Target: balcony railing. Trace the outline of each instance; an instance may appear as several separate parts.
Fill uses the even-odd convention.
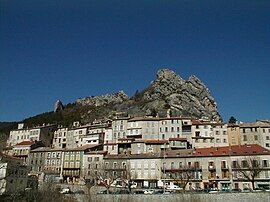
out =
[[[176,172],[191,171],[202,171],[202,167],[200,166],[184,167],[176,168],[178,167],[167,167],[166,165],[165,169],[165,173],[166,171],[169,172]],[[162,168],[162,171],[164,171],[164,168]]]
[[[209,165],[208,168],[208,170],[216,170],[216,167],[213,165]]]
[[[121,165],[121,167],[117,166],[118,167],[105,167],[105,170],[110,171],[125,171],[126,169],[126,167],[122,167]]]
[[[221,170],[229,170],[228,166],[224,165],[226,166],[221,166]]]

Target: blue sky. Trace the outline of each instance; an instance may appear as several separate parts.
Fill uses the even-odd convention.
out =
[[[158,69],[166,67],[171,69],[185,79],[193,74],[199,77],[209,88],[218,104],[218,109],[225,121],[232,115],[243,121],[253,121],[257,119],[270,119],[270,88],[270,1],[257,0],[241,1],[230,0],[196,1],[189,0],[169,1],[149,0],[145,1],[101,0],[72,0],[25,0],[0,0],[0,121],[20,120],[44,112],[53,110],[54,103],[58,98],[65,104],[74,101],[78,98],[93,95],[98,95],[123,90],[130,96],[134,94],[137,89],[142,90],[153,80]]]

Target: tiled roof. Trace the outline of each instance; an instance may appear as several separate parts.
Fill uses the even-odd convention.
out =
[[[89,149],[91,149],[102,145],[100,144],[97,144],[93,145],[86,145],[79,147],[75,148],[71,148],[70,150],[70,148],[62,150],[65,151],[83,151]]]
[[[244,127],[242,128],[249,127],[265,127],[270,128],[270,123],[269,122],[261,121],[256,121],[258,122],[243,123],[240,124],[240,127]]]
[[[157,121],[160,119],[157,117],[135,117],[130,119],[129,118],[128,122],[139,121]]]
[[[164,140],[154,139],[147,139],[149,140],[145,139],[140,139],[142,140],[138,140],[134,141],[134,143],[138,143],[153,144],[161,144],[168,143],[168,140]]]
[[[164,158],[164,153],[166,158],[179,158],[184,157],[182,158],[191,157],[189,158],[196,157],[211,157],[216,156],[214,157],[223,156],[231,156],[262,155],[270,155],[270,151],[258,145],[254,144],[251,145],[246,145],[219,147],[201,148],[195,149],[175,150],[171,150],[164,152],[157,153],[137,154],[126,154],[112,155],[108,155],[107,154],[106,159],[133,159],[154,158]]]
[[[182,138],[184,137],[180,138],[169,138],[169,141],[187,141],[187,138]]]
[[[240,145],[221,147],[202,148],[199,148],[195,149],[195,155],[198,156],[228,156],[228,155],[232,156],[237,155],[235,156],[242,155],[256,155],[254,154],[261,155],[270,154],[270,151],[256,144],[251,144],[253,145]]]
[[[17,146],[30,146],[36,143],[34,142],[36,141],[25,141],[21,142],[15,145],[15,146],[19,145]]]

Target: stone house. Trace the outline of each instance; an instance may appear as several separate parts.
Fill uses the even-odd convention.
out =
[[[23,160],[18,158],[2,154],[0,154],[0,195],[5,194],[16,193],[24,191],[27,186],[28,178],[28,174],[29,168],[24,164]]]
[[[24,124],[22,123],[23,124],[18,124],[18,129],[15,130],[11,130],[10,133],[9,137],[7,141],[7,146],[13,146],[21,142],[26,141],[42,141],[45,146],[49,146],[51,143],[53,137],[53,133],[56,128],[56,125],[48,125],[42,124],[44,125],[30,128],[24,128]]]

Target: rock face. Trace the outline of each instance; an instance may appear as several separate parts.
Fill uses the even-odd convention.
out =
[[[124,101],[128,100],[128,96],[122,91],[119,91],[119,92],[112,94],[107,94],[99,96],[85,97],[87,98],[78,99],[76,100],[76,104],[85,105],[90,105],[98,107],[101,106],[105,106],[111,104],[118,104],[123,102]]]
[[[168,69],[163,69],[158,71],[156,80],[143,92],[142,99],[153,104],[154,110],[164,115],[166,109],[171,109],[173,115],[191,116],[192,117],[209,119],[210,120],[221,121],[221,118],[217,110],[217,105],[210,93],[209,89],[205,86],[201,80],[195,76],[190,76],[188,80],[185,80],[176,74],[172,71]],[[149,104],[146,105],[150,108]]]
[[[133,97],[129,98],[123,91],[113,94],[108,94],[100,96],[90,97],[76,100],[76,105],[80,105],[97,106],[95,107],[103,106],[101,111],[99,113],[109,116],[118,112],[126,112],[131,116],[158,115],[162,117],[166,116],[169,109],[173,116],[187,116],[195,118],[202,118],[210,120],[214,120],[218,122],[222,120],[217,110],[217,105],[209,90],[197,76],[190,76],[188,80],[185,80],[174,72],[168,69],[162,69],[157,72],[156,78],[147,88],[140,92],[137,92]]]
[[[57,100],[54,106],[54,112],[56,112],[60,111],[64,109],[64,107],[61,101],[59,100]]]

